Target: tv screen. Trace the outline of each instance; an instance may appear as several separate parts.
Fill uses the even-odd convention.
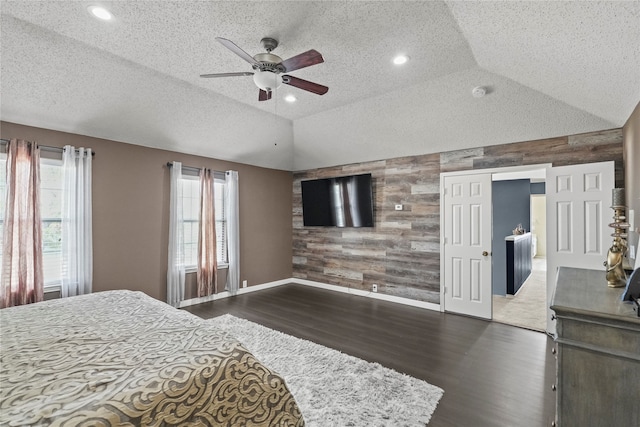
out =
[[[372,179],[371,173],[341,177],[302,181],[302,192],[303,220],[304,226],[366,227],[373,227],[373,212]]]

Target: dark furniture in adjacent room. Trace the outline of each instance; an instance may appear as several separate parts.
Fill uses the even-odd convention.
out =
[[[513,235],[505,237],[506,245],[506,249],[507,261],[506,265],[507,275],[507,294],[515,295],[520,288],[531,274],[532,266],[532,234],[530,232],[520,235]]]

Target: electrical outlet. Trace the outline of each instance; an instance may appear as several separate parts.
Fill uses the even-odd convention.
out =
[[[396,204],[395,206],[395,210],[398,211],[402,211],[403,209],[403,205],[401,204]]]
[[[374,293],[378,291],[378,287],[377,284],[373,284],[372,287],[372,292],[374,292]]]
[[[247,280],[243,280],[242,286],[244,287],[242,288],[246,288],[248,285]]]

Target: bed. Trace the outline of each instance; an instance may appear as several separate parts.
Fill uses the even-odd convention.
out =
[[[211,327],[211,323],[158,301],[140,292],[124,291],[108,291],[0,310],[0,425],[20,426],[33,425],[72,426],[164,426],[169,425],[202,426],[304,426],[304,420],[294,399],[281,377],[263,365],[237,340],[225,332]]]

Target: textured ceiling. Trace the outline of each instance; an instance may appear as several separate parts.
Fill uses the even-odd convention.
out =
[[[640,2],[441,2],[351,1],[287,2],[139,1],[117,2],[55,1],[2,1],[0,98],[2,120],[279,169],[296,170],[573,134],[622,126],[640,99]],[[263,51],[259,41],[268,35],[281,41],[274,53],[285,59],[313,48],[324,54],[325,63],[294,71],[290,74],[328,86],[330,91],[322,97],[283,85],[270,102],[259,102],[251,76],[201,80],[201,73],[251,71],[250,65],[215,41],[217,35],[231,40],[252,55]],[[99,3],[115,14],[111,22],[100,22],[88,14],[87,7]],[[490,88],[487,97],[472,98],[471,89],[479,84]],[[401,52],[412,59],[402,67],[393,66],[390,59]],[[286,93],[294,93],[299,101],[290,105],[281,99]]]

